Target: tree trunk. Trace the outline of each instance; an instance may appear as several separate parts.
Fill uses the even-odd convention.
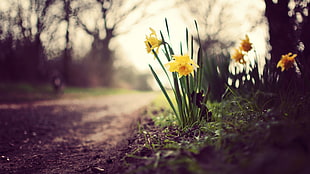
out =
[[[71,53],[70,36],[69,30],[70,20],[71,9],[70,4],[70,0],[64,0],[64,4],[65,20],[67,24],[66,31],[65,40],[66,38],[66,45],[64,50],[63,65],[64,63],[63,67],[64,79],[66,83],[70,83],[70,67],[72,59],[71,57]]]
[[[272,48],[270,52],[271,56],[271,64],[272,66],[276,66],[277,62],[281,59],[281,55],[286,54],[290,52],[296,52],[296,43],[297,43],[296,39],[294,35],[294,21],[289,17],[288,13],[289,9],[288,6],[289,0],[279,0],[277,4],[273,3],[272,0],[265,0],[266,6],[266,8],[265,15],[268,21],[269,25],[269,41]]]
[[[296,34],[296,28],[294,31],[294,27],[296,27],[294,19],[288,15],[289,9],[288,4],[290,0],[279,0],[276,4],[271,0],[265,0],[266,8],[265,15],[268,21],[269,27],[269,42],[272,48],[271,47],[270,53],[271,57],[265,68],[269,69],[269,72],[274,72],[274,75],[268,74],[268,76],[272,76],[274,78],[270,81],[275,81],[277,86],[278,91],[286,91],[295,88],[298,86],[296,69],[292,68],[289,69],[282,72],[279,70],[281,69],[276,67],[278,62],[281,58],[282,55],[287,54],[291,52],[294,54],[298,52],[297,48],[298,38]]]

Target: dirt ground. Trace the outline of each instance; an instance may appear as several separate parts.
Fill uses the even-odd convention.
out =
[[[133,129],[137,126],[137,121],[143,109],[141,109],[152,101],[156,97],[156,93],[134,93],[132,94],[127,94],[98,97],[82,99],[66,100],[43,101],[32,103],[0,105],[0,174],[14,173],[31,174],[59,174],[68,173],[72,174],[77,173],[123,173],[123,166],[119,161],[125,151]]]

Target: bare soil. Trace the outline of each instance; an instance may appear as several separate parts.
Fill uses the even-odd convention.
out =
[[[0,104],[0,174],[15,173],[28,174],[39,174],[46,173],[50,174],[77,173],[123,173],[125,169],[120,160],[124,155],[134,128],[137,126],[137,121],[144,110],[143,107],[147,105],[156,97],[156,93],[135,93],[131,94],[114,95],[71,100],[67,99],[17,104]]]

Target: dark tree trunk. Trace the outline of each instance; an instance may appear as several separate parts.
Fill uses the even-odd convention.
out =
[[[302,19],[303,19],[301,24],[298,25],[300,25],[299,29],[301,30],[300,33],[300,42],[303,45],[300,51],[301,53],[301,57],[300,61],[301,67],[304,73],[307,69],[310,72],[308,69],[310,68],[310,19],[309,15],[306,15],[302,13],[305,10],[309,11],[306,13],[309,13],[310,11],[310,3],[307,3],[307,6],[304,8],[300,7],[298,10],[302,15]],[[310,75],[309,73],[308,76]]]
[[[40,38],[40,34],[36,34],[35,37],[34,41],[35,53],[36,61],[36,65],[35,65],[37,73],[36,72],[37,76],[36,78],[41,81],[43,80],[44,81],[47,75],[47,71],[45,67],[46,63],[46,57],[44,53],[44,48],[42,42]]]
[[[279,0],[277,4],[273,3],[273,1],[271,0],[265,0],[266,6],[266,8],[265,15],[268,21],[269,27],[269,41],[272,48],[270,52],[271,56],[271,62],[270,62],[272,66],[276,66],[277,62],[281,59],[281,55],[286,54],[290,52],[296,52],[296,43],[297,41],[294,35],[294,22],[288,14],[289,11],[288,4],[290,0]]]
[[[111,40],[114,36],[110,34],[107,32],[106,36],[103,40],[99,37],[99,33],[93,35],[94,39],[93,43],[92,44],[92,49],[90,53],[90,57],[91,56],[93,60],[91,61],[96,65],[92,65],[93,69],[92,70],[96,77],[97,75],[100,80],[99,85],[107,86],[111,85],[113,73],[113,52],[109,49],[109,45],[111,41]]]
[[[70,72],[71,58],[71,48],[70,39],[69,26],[71,10],[70,4],[70,0],[64,0],[64,6],[65,18],[64,20],[66,21],[67,25],[65,38],[66,40],[66,45],[64,50],[63,65],[64,63],[63,67],[64,79],[66,83],[70,83]]]
[[[309,14],[310,6],[310,2],[305,2],[301,0],[295,0],[296,5],[294,17],[297,19],[297,15],[303,19],[301,20],[296,20],[296,24],[298,31],[299,40],[298,45],[299,56],[297,60],[301,72],[301,76],[304,80],[303,81],[304,92],[306,92],[310,90],[310,86],[309,82],[310,78],[310,30],[310,19]]]
[[[288,5],[291,0],[278,0],[277,4],[270,0],[265,0],[266,6],[265,15],[268,21],[269,27],[269,41],[271,48],[270,53],[271,57],[269,61],[265,66],[265,70],[267,68],[270,73],[271,71],[273,75],[270,74],[272,77],[271,81],[275,81],[276,83],[274,87],[279,91],[287,91],[295,88],[300,85],[298,81],[298,76],[295,69],[291,68],[281,73],[281,69],[276,67],[278,62],[281,58],[282,55],[292,52],[293,54],[298,53],[297,45],[298,41],[298,37],[296,33],[296,22],[294,18],[289,15],[289,9]]]

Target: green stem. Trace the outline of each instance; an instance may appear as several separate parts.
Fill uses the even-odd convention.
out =
[[[149,66],[153,75],[161,89],[165,96],[169,104],[173,110],[175,114],[177,117],[178,118],[179,118],[178,113],[175,108],[167,92],[161,82],[154,70],[150,64]]]

